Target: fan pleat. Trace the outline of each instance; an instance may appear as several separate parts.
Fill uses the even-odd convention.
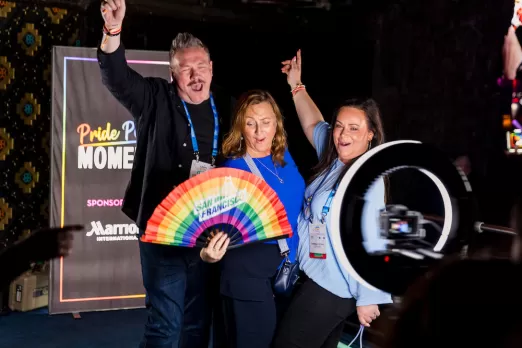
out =
[[[265,240],[291,237],[293,232],[287,217],[286,211],[276,192],[262,179],[249,172],[231,168],[219,168],[207,171],[192,178],[177,186],[157,207],[148,222],[142,241],[146,242],[183,247],[204,247],[216,232],[222,231],[228,234],[230,238],[229,247],[236,247],[246,244]]]

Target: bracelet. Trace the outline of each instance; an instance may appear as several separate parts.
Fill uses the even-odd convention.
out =
[[[297,87],[295,87],[291,90],[292,96],[294,96],[301,90],[307,89],[306,88],[306,86],[304,84],[300,83],[295,86]]]
[[[301,83],[297,83],[296,86],[291,90],[293,91],[298,88],[303,87],[305,87],[305,85]]]
[[[103,33],[108,36],[112,37],[120,35],[121,31],[121,26],[120,26],[115,29],[110,30],[107,28],[105,24],[104,23],[103,29]]]

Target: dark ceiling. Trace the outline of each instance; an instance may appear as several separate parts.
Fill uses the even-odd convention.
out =
[[[294,18],[293,23],[288,23],[293,26],[296,18],[301,22],[318,17],[324,17],[335,12],[339,13],[353,7],[353,3],[367,3],[371,0],[127,0],[127,11],[131,14],[158,16],[163,16],[190,20],[207,21],[260,23],[264,21],[267,25],[271,25],[278,21],[283,21],[287,18]],[[37,2],[48,4],[48,6],[60,6],[80,8],[85,10],[94,11],[98,8],[101,0],[40,0]],[[19,2],[35,2],[28,0],[22,0]]]
[[[346,6],[351,4],[353,0],[127,0],[128,6],[133,7],[148,6],[152,5],[167,8],[174,6],[183,6],[194,7],[228,9],[246,9],[258,6],[300,9],[306,8],[311,9],[329,10],[333,7],[340,6]],[[59,4],[71,6],[77,6],[86,9],[93,3],[101,2],[97,0],[40,0],[39,3]],[[22,2],[35,2],[33,1],[19,1]]]
[[[386,4],[390,0],[127,0],[127,13],[131,15],[174,18],[192,21],[239,23],[248,24],[252,27],[272,27],[277,28],[286,27],[290,30],[300,30],[310,26],[318,28],[331,26],[335,17],[339,18],[341,23],[347,19],[346,14],[350,13],[359,16],[362,10],[375,12],[381,5]],[[93,13],[98,11],[100,0],[38,0],[50,6],[58,6],[79,8]],[[20,2],[35,2],[28,0],[22,0]]]

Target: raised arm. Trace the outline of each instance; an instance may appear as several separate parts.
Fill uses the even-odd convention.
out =
[[[292,60],[288,60],[283,62],[282,72],[287,75],[287,81],[292,91],[295,107],[303,130],[309,142],[315,147],[313,140],[313,136],[315,127],[318,123],[324,121],[324,118],[314,102],[302,84],[301,79],[301,50],[298,50],[297,55]]]
[[[143,77],[128,66],[125,55],[125,51],[120,39],[120,34],[126,8],[125,0],[106,0],[102,2],[101,10],[104,21],[103,35],[102,42],[98,51],[98,57],[103,83],[118,101],[129,110],[136,120],[141,116],[144,106],[152,102],[153,90],[153,85],[150,80]]]
[[[503,63],[504,75],[507,79],[511,80],[518,79],[522,78],[522,49],[515,32],[515,29],[511,26],[508,30],[508,32],[505,38],[502,52],[503,56]]]

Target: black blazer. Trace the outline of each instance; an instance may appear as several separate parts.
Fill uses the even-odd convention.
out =
[[[131,177],[124,196],[122,211],[137,224],[140,229],[145,229],[147,222],[157,205],[172,191],[173,187],[188,179],[193,155],[192,144],[190,140],[190,129],[186,115],[175,85],[162,78],[143,77],[127,65],[123,44],[114,52],[109,55],[98,49],[98,57],[103,83],[117,100],[130,111],[135,120],[137,135],[137,143]],[[211,88],[218,112],[220,125],[220,143],[230,128],[234,100],[213,84]],[[210,163],[211,159],[202,157],[201,160]]]

